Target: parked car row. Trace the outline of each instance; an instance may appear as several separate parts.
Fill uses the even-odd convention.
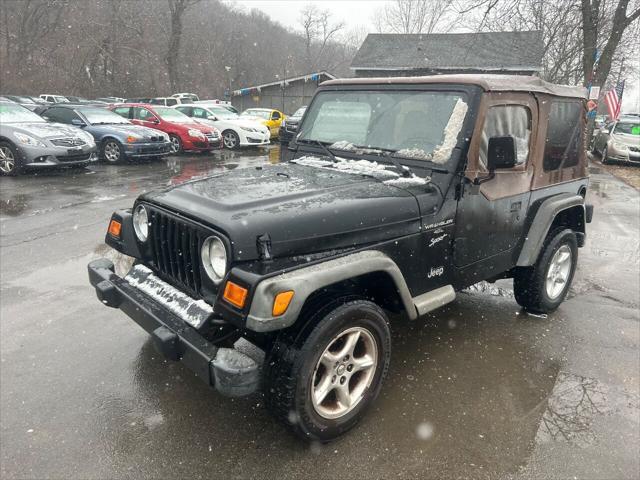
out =
[[[272,139],[282,134],[283,142],[291,138],[305,108],[300,109],[289,119],[279,110],[264,108],[250,108],[240,114],[229,102],[218,100],[200,100],[196,94],[180,93],[168,97],[146,98],[125,100],[119,97],[102,97],[91,101],[81,97],[43,94],[39,97],[7,95],[0,97],[0,118],[4,132],[0,137],[0,174],[14,175],[28,168],[81,165],[100,159],[110,164],[141,157],[158,157],[185,152],[209,152],[222,148],[232,149],[268,145]],[[26,127],[31,133],[23,132]]]

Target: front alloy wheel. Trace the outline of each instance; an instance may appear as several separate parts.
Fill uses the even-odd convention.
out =
[[[377,305],[367,300],[338,298],[327,302],[326,298],[317,305],[311,306],[303,312],[296,325],[282,332],[271,349],[265,362],[264,381],[265,403],[273,414],[300,436],[306,439],[327,442],[336,438],[354,427],[379,393],[388,369],[390,354],[390,333],[386,314]]]
[[[171,144],[170,149],[170,153],[173,154],[177,154],[181,152],[182,150],[182,143],[179,137],[175,135],[171,135],[170,138]]]
[[[0,142],[0,172],[4,175],[15,175],[18,173],[17,154],[14,147],[9,143],[7,142]]]
[[[365,391],[371,384],[378,356],[376,343],[372,335],[367,329],[360,327],[354,327],[342,332],[333,338],[319,359],[315,368],[312,400],[315,411],[321,416],[328,419],[338,418],[344,416],[356,407],[362,399]]]
[[[240,141],[238,135],[232,130],[228,130],[223,133],[223,139],[224,147],[231,150],[236,149],[239,145]]]
[[[122,150],[120,146],[116,141],[112,140],[108,140],[103,147],[103,158],[109,163],[118,163],[122,158]]]

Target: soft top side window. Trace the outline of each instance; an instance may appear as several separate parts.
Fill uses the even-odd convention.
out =
[[[580,100],[554,100],[551,104],[544,151],[543,168],[545,172],[578,165],[580,148],[583,137],[583,106]]]
[[[531,113],[528,107],[521,105],[495,105],[488,108],[484,124],[481,140],[479,155],[480,162],[486,167],[487,163],[487,153],[489,138],[497,136],[510,136],[514,138],[516,147],[517,160],[516,165],[521,165],[527,162],[529,155],[529,147],[531,135]]]

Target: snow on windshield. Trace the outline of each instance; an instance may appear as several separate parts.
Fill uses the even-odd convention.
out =
[[[396,155],[408,158],[427,160],[439,164],[445,164],[449,159],[451,154],[457,143],[458,136],[461,130],[469,106],[461,99],[458,98],[444,130],[444,139],[442,143],[436,147],[432,153],[426,152],[422,149],[415,148],[399,150]]]
[[[290,161],[300,165],[326,169],[337,170],[350,174],[370,176],[382,181],[384,184],[404,187],[416,185],[424,185],[430,182],[430,177],[419,177],[412,173],[410,177],[402,177],[399,173],[388,169],[394,168],[374,161],[362,160],[352,160],[336,157],[336,162],[319,158],[314,156],[304,156]]]

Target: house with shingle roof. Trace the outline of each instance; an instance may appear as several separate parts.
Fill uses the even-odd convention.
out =
[[[537,31],[509,32],[455,33],[449,34],[369,34],[354,57],[351,67],[356,77],[418,76],[439,74],[466,73],[497,73],[531,75],[538,74],[542,68],[543,46],[542,32]]]

